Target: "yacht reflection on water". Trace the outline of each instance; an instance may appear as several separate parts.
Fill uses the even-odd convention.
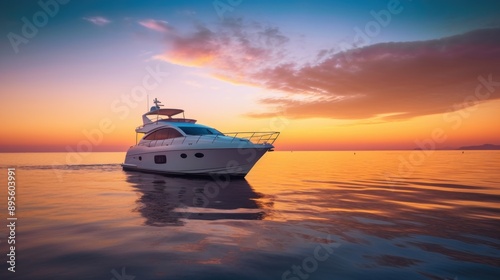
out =
[[[253,220],[261,220],[265,215],[261,205],[255,200],[263,196],[254,191],[245,179],[231,180],[226,181],[209,178],[196,178],[172,177],[156,174],[128,171],[126,180],[137,190],[138,197],[137,206],[134,210],[139,212],[146,219],[145,224],[151,226],[182,226],[188,219],[207,220],[230,219]]]

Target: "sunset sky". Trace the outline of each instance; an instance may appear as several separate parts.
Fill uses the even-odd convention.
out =
[[[2,136],[0,140],[0,152],[61,151],[77,150],[82,141],[93,142],[91,151],[124,151],[135,142],[135,127],[142,124],[141,116],[147,109],[147,96],[160,99],[166,107],[185,109],[186,116],[224,132],[279,130],[282,134],[275,144],[277,150],[331,150],[412,149],[418,146],[448,148],[488,143],[500,144],[500,1],[418,1],[414,0],[348,1],[261,1],[239,0],[181,1],[95,1],[42,0],[38,1],[3,1],[0,5],[0,79]]]

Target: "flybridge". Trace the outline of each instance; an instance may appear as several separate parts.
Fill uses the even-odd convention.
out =
[[[196,120],[192,119],[186,119],[184,115],[184,110],[178,109],[164,108],[166,109],[156,109],[158,110],[148,112],[143,115],[143,123],[144,125],[149,124],[160,121],[179,122],[197,123],[196,122]],[[182,112],[182,117],[174,118],[174,116],[181,114]]]
[[[155,126],[165,122],[195,123],[198,120],[192,119],[186,119],[184,114],[184,110],[180,109],[166,108],[161,108],[162,104],[156,97],[153,101],[155,104],[155,106],[152,106],[149,112],[145,113],[142,117],[143,121],[143,125],[136,128],[136,133],[146,133],[152,130]],[[182,118],[180,117],[175,118],[173,117],[180,114],[182,114]]]

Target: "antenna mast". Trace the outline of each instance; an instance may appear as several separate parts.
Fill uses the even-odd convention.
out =
[[[159,114],[160,106],[163,106],[160,101],[156,98],[153,101],[153,102],[155,105],[157,112],[157,122],[159,118]]]

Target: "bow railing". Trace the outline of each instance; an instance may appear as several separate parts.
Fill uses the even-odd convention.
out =
[[[234,142],[234,139],[240,138],[242,139],[246,139],[255,144],[273,144],[279,136],[281,132],[230,132],[228,133],[224,133],[225,136],[232,137]]]

